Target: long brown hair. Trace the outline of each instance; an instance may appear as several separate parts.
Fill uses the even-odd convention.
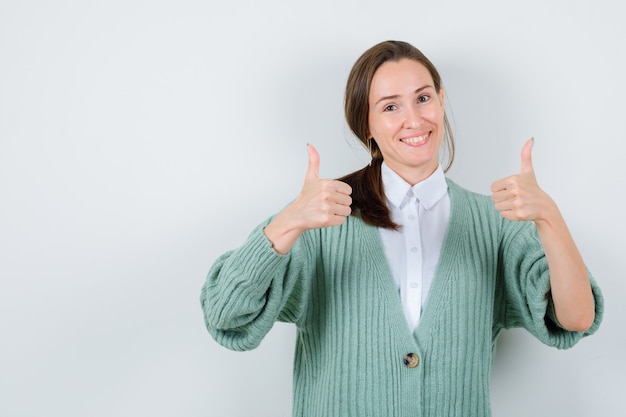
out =
[[[439,93],[442,87],[441,78],[437,70],[427,57],[420,51],[409,43],[398,41],[385,41],[374,46],[362,54],[355,63],[348,77],[345,94],[344,108],[346,120],[351,130],[370,153],[372,160],[370,165],[338,179],[352,186],[352,215],[360,217],[367,223],[374,226],[393,229],[397,229],[398,225],[391,220],[390,213],[385,201],[385,197],[381,174],[382,154],[376,142],[371,138],[369,130],[369,95],[371,82],[376,71],[383,64],[389,61],[396,62],[402,59],[409,59],[419,62],[428,70],[433,80],[436,92]],[[444,147],[446,151],[448,160],[443,171],[447,172],[453,163],[455,147],[451,127],[444,113]]]

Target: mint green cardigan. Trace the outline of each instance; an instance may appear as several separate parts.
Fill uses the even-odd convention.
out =
[[[469,192],[448,179],[451,202],[451,216],[438,267],[418,328],[412,334],[406,323],[396,285],[389,269],[377,229],[352,216],[341,226],[306,231],[286,255],[278,255],[261,231],[270,220],[259,226],[242,246],[221,256],[211,268],[201,294],[201,302],[207,328],[216,341],[230,349],[242,351],[256,348],[277,320],[295,323],[297,328],[293,389],[293,417],[401,417],[484,417],[490,415],[489,393],[490,374],[495,343],[502,328],[524,327],[542,342],[560,349],[569,348],[583,337],[596,331],[602,319],[603,301],[599,288],[591,277],[596,305],[596,321],[586,333],[563,330],[555,319],[551,303],[548,267],[534,224],[530,222],[512,222],[501,218],[488,197]]]

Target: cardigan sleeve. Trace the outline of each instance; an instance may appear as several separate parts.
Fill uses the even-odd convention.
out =
[[[544,344],[561,349],[565,349],[573,346],[583,337],[593,334],[598,328],[602,320],[604,304],[601,290],[593,277],[589,274],[595,305],[595,318],[591,327],[583,332],[568,331],[559,325],[554,311],[550,288],[550,278],[547,260],[535,226],[532,222],[512,222],[504,219],[503,227],[504,231],[500,254],[500,277],[504,287],[504,328],[521,327],[526,329]]]
[[[256,228],[241,247],[226,253],[219,257],[211,268],[201,292],[200,300],[204,315],[205,324],[209,332],[219,344],[233,350],[241,351],[255,349],[277,321],[298,322],[303,317],[307,302],[309,283],[314,274],[315,264],[308,234],[304,233],[286,255],[277,254],[263,232],[263,228],[268,224],[269,220]]]

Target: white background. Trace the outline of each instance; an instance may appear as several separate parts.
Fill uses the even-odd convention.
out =
[[[523,331],[509,331],[502,337],[493,371],[492,398],[494,416],[624,416],[625,356],[624,210],[625,14],[619,1],[360,1],[355,0],[277,1],[156,1],[2,0],[0,10],[0,416],[154,416],[290,416],[294,327],[279,323],[255,352],[233,353],[217,345],[205,331],[198,298],[208,268],[222,252],[240,245],[253,227],[297,195],[306,169],[306,142],[314,143],[321,155],[321,175],[334,178],[363,166],[368,160],[343,123],[343,88],[351,65],[364,50],[383,39],[401,39],[413,43],[429,56],[442,73],[459,152],[449,176],[470,190],[487,193],[492,180],[518,172],[520,147],[528,137],[535,136],[534,161],[539,183],[557,200],[587,263],[603,289],[606,300],[605,320],[598,333],[567,352],[545,347]]]

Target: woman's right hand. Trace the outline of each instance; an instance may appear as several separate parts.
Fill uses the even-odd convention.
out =
[[[301,192],[294,202],[285,208],[263,231],[277,252],[283,254],[287,253],[301,234],[306,230],[334,226],[343,224],[352,211],[350,207],[352,200],[350,196],[352,189],[348,184],[337,180],[321,179],[319,175],[320,158],[316,149],[309,143],[308,148],[309,161],[304,183]]]

